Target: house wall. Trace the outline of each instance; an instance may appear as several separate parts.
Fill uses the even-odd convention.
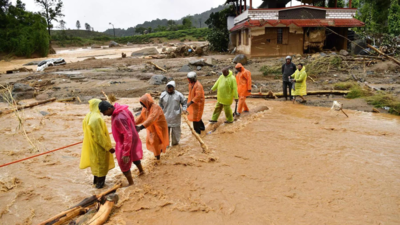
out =
[[[237,52],[249,55],[251,54],[251,33],[250,29],[243,29],[243,30],[235,32],[235,39],[234,37],[236,44]]]
[[[327,35],[326,43],[324,47],[325,48],[329,49],[336,48],[337,51],[339,51],[342,49],[343,49],[347,50],[348,40],[334,33],[329,34],[331,35]],[[345,37],[349,36],[348,35],[348,28],[334,27],[330,27],[330,29],[339,34]]]
[[[303,50],[304,34],[302,28],[294,27],[282,27],[283,31],[282,44],[278,44],[278,29],[281,28],[273,27],[269,27],[261,28],[257,27],[255,28],[251,28],[251,56],[255,56],[258,57],[263,56],[267,57],[274,56],[283,56],[299,54],[303,54]]]

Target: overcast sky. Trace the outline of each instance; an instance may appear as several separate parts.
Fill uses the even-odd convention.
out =
[[[75,25],[77,20],[79,20],[83,28],[85,23],[89,23],[97,31],[104,31],[112,26],[108,23],[113,23],[116,28],[123,28],[134,27],[138,24],[156,19],[170,19],[177,20],[188,15],[198,14],[225,3],[225,0],[204,0],[200,1],[180,0],[115,0],[111,1],[107,0],[63,0],[64,5],[63,10],[64,17],[63,20],[66,21],[66,28],[76,29]],[[22,0],[26,5],[27,10],[36,12],[41,9],[31,0]],[[253,0],[253,7],[258,7],[262,2],[262,0]],[[298,5],[297,1],[293,0],[293,5]],[[17,0],[11,0],[14,5]],[[56,21],[54,26],[59,26]]]

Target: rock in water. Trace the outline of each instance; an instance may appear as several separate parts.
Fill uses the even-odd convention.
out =
[[[111,41],[109,45],[110,49],[112,47],[116,47],[120,45],[116,42],[115,41]]]
[[[199,66],[197,67],[197,71],[199,71],[203,68],[200,66]]]
[[[177,71],[179,72],[189,72],[193,71],[190,66],[186,65],[185,65],[183,66],[182,67],[182,68]]]
[[[247,57],[243,54],[241,54],[237,55],[233,60],[233,63],[242,63],[240,64],[245,65],[249,62],[248,61]]]
[[[33,98],[34,96],[34,89],[28,85],[27,84],[19,83],[15,83],[13,87],[12,94],[13,98],[17,100],[28,99]]]
[[[166,77],[162,75],[156,75],[152,76],[148,82],[150,83],[148,84],[155,85],[159,85],[166,84],[168,80],[167,77]]]
[[[340,55],[346,56],[350,54],[345,50],[343,49],[341,50],[340,50],[339,54],[340,52]]]
[[[131,55],[132,56],[140,57],[141,56],[156,55],[160,54],[159,53],[157,49],[153,47],[154,48],[147,48],[133,52]]]

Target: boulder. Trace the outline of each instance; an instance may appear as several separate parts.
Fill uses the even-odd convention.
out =
[[[163,47],[162,50],[163,54],[165,52],[167,52],[167,48]]]
[[[110,41],[109,47],[111,48],[112,47],[117,47],[120,45],[118,43],[114,41]]]
[[[96,44],[92,44],[91,46],[92,50],[94,48],[101,48],[101,46]]]
[[[243,54],[241,54],[237,55],[233,60],[233,63],[242,63],[240,64],[245,65],[249,62],[248,61],[247,57]]]
[[[339,54],[345,56],[349,55],[349,54],[346,50],[342,49],[343,50],[340,50]]]
[[[328,55],[327,54],[323,52],[322,53],[321,51],[320,56],[324,57]]]
[[[34,98],[34,89],[28,85],[27,84],[19,83],[15,83],[13,87],[12,94],[13,98],[17,100],[27,99]]]
[[[152,76],[148,82],[151,85],[159,85],[166,84],[168,80],[167,77],[166,77],[163,75],[156,75]]]
[[[132,46],[133,44],[129,42],[128,41],[127,46]]]
[[[336,52],[332,52],[332,53],[329,54],[335,56],[338,54]]]
[[[156,48],[152,47],[153,48],[147,48],[133,52],[131,55],[132,56],[140,57],[140,56],[157,55],[159,54],[158,50]]]
[[[40,101],[47,100],[49,98],[48,94],[40,94],[36,96],[36,100]]]
[[[182,68],[177,71],[179,72],[189,72],[193,71],[190,66],[186,65],[185,65],[183,66],[182,67]]]
[[[189,64],[195,66],[210,66],[212,67],[213,65],[208,63],[203,59],[198,60],[190,61]]]
[[[199,71],[203,68],[201,66],[197,66],[197,71]]]

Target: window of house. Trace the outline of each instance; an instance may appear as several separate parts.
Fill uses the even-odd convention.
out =
[[[282,44],[287,45],[289,40],[289,28],[278,28],[277,31],[277,44]]]

